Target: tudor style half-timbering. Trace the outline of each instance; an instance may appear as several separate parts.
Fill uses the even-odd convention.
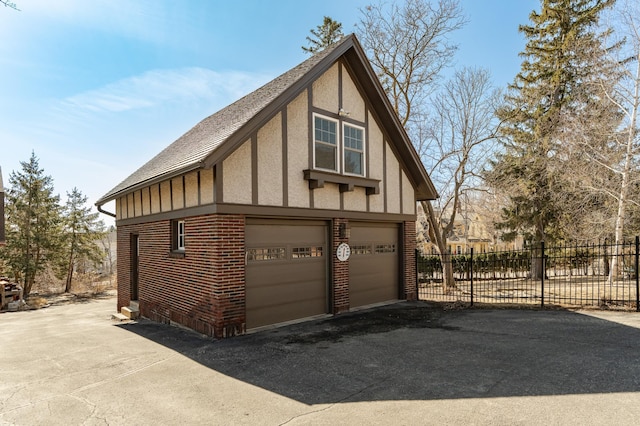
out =
[[[115,199],[118,234],[118,309],[137,303],[143,316],[162,322],[174,321],[218,338],[241,333],[248,329],[400,299],[415,299],[415,235],[416,201],[436,198],[435,190],[354,36],[348,36],[337,44],[316,55],[247,96],[202,121],[99,200],[98,207]]]

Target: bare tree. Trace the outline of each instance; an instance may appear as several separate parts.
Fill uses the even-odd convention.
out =
[[[426,144],[418,141],[426,141],[428,132],[424,122],[429,98],[437,89],[442,70],[450,65],[457,46],[449,43],[447,36],[464,25],[465,18],[457,0],[440,0],[436,2],[425,0],[408,0],[400,5],[395,2],[388,6],[382,2],[362,8],[362,18],[356,26],[359,38],[402,124],[412,138],[418,152],[425,152]],[[422,208],[427,213],[430,237],[441,251],[441,256],[447,256],[446,245],[442,240],[436,213],[431,203],[423,201]],[[453,273],[445,275],[445,287],[453,286]],[[443,264],[447,264],[447,259],[443,258]]]
[[[8,7],[18,11],[20,11],[15,3],[12,2],[8,0],[0,0],[0,4],[2,4],[6,7]]]
[[[406,127],[411,119],[418,116],[428,97],[436,88],[442,70],[450,64],[457,47],[449,43],[447,36],[464,25],[465,20],[457,0],[439,0],[435,5],[427,0],[408,0],[400,6],[395,2],[388,6],[383,2],[361,9],[362,18],[356,26],[359,38],[402,123]]]
[[[618,252],[619,243],[624,239],[624,224],[626,220],[626,209],[628,204],[630,188],[632,183],[632,173],[637,177],[637,171],[633,164],[637,163],[639,138],[638,125],[638,110],[640,106],[640,20],[639,16],[640,8],[636,2],[627,2],[626,6],[621,9],[621,20],[627,31],[627,35],[631,52],[629,63],[635,63],[635,66],[631,66],[625,69],[625,75],[618,87],[617,96],[613,99],[618,99],[620,108],[624,113],[625,119],[621,134],[623,138],[619,141],[624,147],[624,159],[621,169],[617,171],[620,176],[620,186],[617,198],[618,204],[616,217],[615,230],[616,253],[613,257],[609,280],[612,284],[614,274],[618,272]]]
[[[608,202],[610,219],[607,228],[609,235],[613,234],[615,242],[609,270],[609,285],[620,273],[620,245],[626,236],[625,225],[629,221],[628,214],[630,207],[639,206],[638,200],[633,197],[633,189],[640,181],[638,166],[640,137],[638,129],[638,115],[640,104],[640,8],[636,2],[626,1],[621,3],[612,11],[610,28],[615,27],[618,34],[608,31],[610,45],[620,48],[607,50],[614,55],[608,57],[613,69],[591,84],[597,85],[618,116],[617,127],[606,136],[606,144],[598,143],[598,138],[583,137],[576,140],[587,159],[587,165],[582,168],[585,185],[590,194],[600,196]],[[579,122],[581,127],[589,127]]]
[[[434,183],[438,187],[440,198],[430,203],[423,203],[422,207],[429,219],[429,237],[436,245],[444,261],[445,285],[449,287],[453,286],[453,271],[448,256],[447,238],[454,230],[458,214],[475,192],[479,191],[482,185],[480,174],[492,153],[496,132],[494,117],[495,109],[501,97],[500,92],[493,88],[489,71],[483,69],[465,68],[456,72],[439,93],[433,97],[431,105],[431,117],[420,126],[421,130],[416,141],[418,151]]]

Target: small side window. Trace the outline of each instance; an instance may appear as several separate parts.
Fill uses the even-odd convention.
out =
[[[171,250],[175,252],[185,252],[185,235],[186,237],[185,228],[185,220],[173,220],[172,223],[172,239]]]

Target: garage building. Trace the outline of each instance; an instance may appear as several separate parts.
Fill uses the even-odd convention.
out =
[[[244,333],[248,329],[316,316],[344,312],[354,308],[416,297],[415,262],[416,201],[436,198],[435,190],[354,34],[350,35],[222,110],[204,119],[96,202],[101,211],[106,203],[114,201],[118,240],[118,308],[136,307],[142,316],[165,323],[175,322],[216,338]]]

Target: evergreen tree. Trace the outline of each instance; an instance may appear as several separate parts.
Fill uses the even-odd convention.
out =
[[[509,195],[510,204],[503,212],[504,221],[499,225],[513,233],[522,232],[527,240],[537,243],[563,238],[563,224],[569,204],[575,194],[576,186],[567,167],[581,159],[573,143],[580,138],[600,137],[606,142],[606,131],[594,131],[595,127],[614,129],[618,118],[616,111],[592,82],[607,72],[606,50],[603,46],[604,35],[596,32],[599,14],[615,0],[541,0],[541,11],[530,13],[531,25],[521,25],[520,30],[528,40],[525,49],[521,55],[524,59],[521,69],[505,98],[506,105],[496,113],[502,122],[503,152],[498,155],[486,177],[493,186]],[[538,269],[533,271],[537,278],[542,272]]]
[[[65,254],[64,258],[67,272],[66,279],[65,292],[70,292],[73,274],[79,261],[87,260],[94,263],[98,263],[103,260],[104,254],[98,244],[99,240],[104,236],[104,223],[100,220],[98,212],[92,214],[90,208],[86,207],[87,197],[83,195],[81,191],[74,187],[71,193],[67,193],[68,198],[64,210],[64,238],[63,236]]]
[[[315,29],[309,30],[314,37],[307,36],[306,38],[309,43],[309,47],[302,46],[302,50],[306,53],[313,54],[317,53],[323,50],[327,47],[340,40],[344,35],[342,31],[342,24],[334,20],[327,16],[325,16],[322,25],[320,25]]]
[[[6,245],[3,249],[3,256],[17,281],[22,283],[25,296],[29,294],[35,282],[36,275],[55,260],[59,254],[61,239],[61,219],[59,201],[59,196],[54,194],[53,181],[51,177],[44,174],[44,170],[40,168],[38,159],[33,152],[28,162],[21,162],[22,170],[18,172],[12,172],[9,178],[10,188],[7,193],[6,216],[7,220]]]

